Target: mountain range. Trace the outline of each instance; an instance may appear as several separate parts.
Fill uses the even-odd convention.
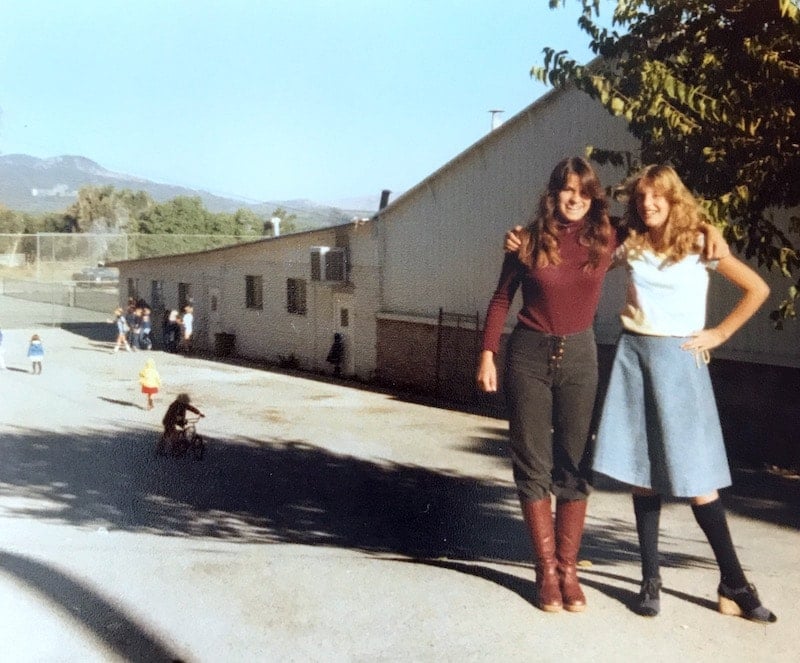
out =
[[[206,191],[156,182],[133,176],[109,171],[87,157],[67,155],[44,159],[23,154],[0,155],[0,204],[12,210],[34,213],[63,211],[76,200],[78,190],[85,185],[102,186],[110,185],[117,189],[143,190],[157,202],[163,202],[179,196],[200,197],[206,209],[212,212],[234,212],[241,208],[250,209],[261,215],[270,215],[278,206],[297,216],[298,225],[312,227],[335,225],[349,220],[354,217],[369,217],[378,210],[379,195],[343,201],[345,207],[306,200],[265,201],[257,203],[216,195]]]

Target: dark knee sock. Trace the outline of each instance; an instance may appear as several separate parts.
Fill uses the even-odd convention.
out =
[[[658,546],[661,505],[661,497],[657,495],[649,496],[633,495],[633,502],[637,531],[639,540],[643,579],[659,577],[659,553]]]
[[[721,573],[721,579],[728,587],[739,588],[747,583],[731,538],[724,508],[720,499],[716,499],[715,501],[701,505],[692,505],[694,516],[711,546]]]

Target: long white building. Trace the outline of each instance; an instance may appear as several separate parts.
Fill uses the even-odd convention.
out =
[[[637,145],[622,121],[612,117],[582,92],[556,89],[492,131],[366,221],[204,252],[114,263],[121,270],[122,295],[144,297],[153,305],[155,326],[162,313],[192,300],[195,310],[195,345],[209,350],[220,349],[220,341],[235,339],[235,353],[244,357],[293,364],[308,370],[326,370],[325,358],[335,332],[343,335],[347,349],[342,374],[466,398],[472,394],[474,364],[484,312],[499,275],[503,236],[508,227],[528,221],[554,164],[565,156],[583,155],[587,146],[635,150]],[[800,328],[791,321],[783,331],[774,331],[767,314],[783,298],[788,280],[765,272],[774,293],[762,312],[716,353],[717,357],[765,365],[800,368]],[[599,342],[612,345],[617,333],[623,274],[610,274],[595,325]],[[710,312],[712,319],[731,306],[738,294],[719,279],[713,279]],[[599,170],[604,183],[615,184],[624,173],[610,168]]]

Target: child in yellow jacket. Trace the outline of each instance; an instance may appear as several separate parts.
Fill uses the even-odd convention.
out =
[[[161,379],[156,367],[153,359],[148,359],[139,374],[139,379],[141,386],[141,392],[146,395],[147,400],[146,409],[149,410],[154,409],[153,396],[158,393],[161,383]]]

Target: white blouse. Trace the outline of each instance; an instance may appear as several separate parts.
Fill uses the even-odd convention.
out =
[[[649,250],[633,249],[623,244],[615,254],[614,263],[625,267],[628,275],[625,307],[621,312],[621,321],[624,328],[635,333],[648,335],[684,337],[705,328],[709,271],[717,269],[717,261],[705,261],[700,254],[689,254],[678,262],[666,263],[665,256]]]

